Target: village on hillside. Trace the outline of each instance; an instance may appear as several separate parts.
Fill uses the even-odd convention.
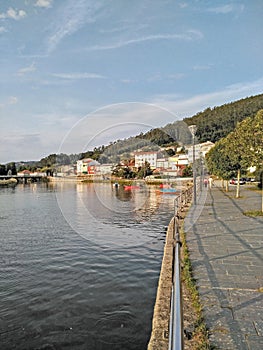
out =
[[[169,156],[167,150],[171,150],[171,146],[152,151],[137,150],[131,153],[131,158],[127,160],[122,160],[117,163],[106,163],[100,162],[100,159],[96,160],[89,158],[78,159],[75,164],[67,165],[57,165],[52,173],[48,173],[44,175],[61,178],[66,177],[91,177],[106,178],[111,176],[116,168],[123,169],[129,168],[132,172],[137,172],[147,164],[148,168],[151,169],[152,177],[160,175],[164,176],[173,177],[183,176],[185,170],[192,165],[194,156],[195,160],[204,159],[206,154],[215,144],[207,140],[207,142],[181,147],[175,147],[173,150],[175,155]],[[22,172],[18,172],[18,175],[31,175],[35,174],[27,170],[23,170]]]

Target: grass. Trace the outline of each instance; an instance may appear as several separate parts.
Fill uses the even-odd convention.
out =
[[[255,210],[253,211],[247,211],[242,213],[246,216],[253,217],[258,217],[263,216],[263,211]]]
[[[190,302],[191,305],[186,305],[188,310],[190,306],[190,312],[195,315],[194,318],[193,332],[191,341],[192,345],[191,349],[196,350],[207,350],[211,349],[208,338],[208,331],[203,317],[202,308],[200,301],[199,294],[197,289],[196,282],[193,276],[192,267],[188,249],[186,242],[186,235],[183,231],[181,234],[182,241],[183,255],[183,271],[182,269],[183,284],[189,296]]]

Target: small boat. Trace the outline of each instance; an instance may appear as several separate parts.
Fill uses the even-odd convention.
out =
[[[163,188],[156,191],[156,192],[160,194],[177,194],[178,192],[179,191],[174,188]]]
[[[169,184],[160,184],[159,188],[171,188],[171,185]]]
[[[124,190],[129,190],[140,189],[140,186],[136,185],[124,185]]]

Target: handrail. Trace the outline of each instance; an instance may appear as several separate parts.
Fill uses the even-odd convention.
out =
[[[193,189],[192,187],[184,191],[174,199],[174,235],[175,245],[174,247],[173,280],[171,298],[170,318],[169,335],[169,350],[184,350],[183,314],[183,303],[181,281],[181,267],[180,250],[181,246],[179,226],[179,213],[190,199],[192,197]]]

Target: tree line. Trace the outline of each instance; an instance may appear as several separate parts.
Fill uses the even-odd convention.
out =
[[[16,165],[15,162],[11,162],[7,164],[0,164],[0,175],[16,175],[17,173]]]

